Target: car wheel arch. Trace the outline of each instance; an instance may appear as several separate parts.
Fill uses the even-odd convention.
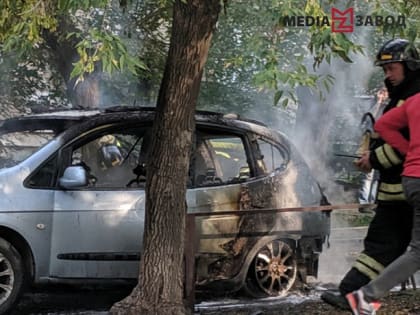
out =
[[[0,237],[8,242],[18,251],[22,258],[24,262],[24,268],[27,273],[26,278],[27,281],[33,281],[35,272],[35,268],[34,264],[35,264],[33,253],[27,240],[18,232],[8,227],[0,226]]]

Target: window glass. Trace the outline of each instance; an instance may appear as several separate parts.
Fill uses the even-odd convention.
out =
[[[211,135],[198,134],[195,149],[193,160],[193,186],[202,186],[233,183],[243,181],[247,179],[251,176],[246,153],[242,140],[239,136]]]
[[[56,169],[57,163],[57,155],[54,155],[54,157],[49,159],[45,164],[34,173],[32,174],[27,183],[30,187],[45,188],[49,188],[54,186],[55,184],[55,176],[57,168]]]
[[[107,188],[114,188],[139,187],[145,180],[145,167],[148,144],[147,134],[146,129],[129,132],[117,132],[102,134],[90,141],[79,146],[76,146],[71,155],[71,165],[83,165],[88,172],[89,186],[94,187]]]
[[[21,162],[27,158],[44,145],[54,137],[54,133],[49,130],[36,130],[34,131],[24,131],[12,132],[0,135],[0,168],[6,168],[14,166]]]
[[[284,167],[286,161],[284,155],[280,149],[272,144],[261,139],[258,139],[258,144],[261,156],[258,160],[257,158],[257,163],[260,169],[262,169],[265,174],[272,172],[277,169]]]

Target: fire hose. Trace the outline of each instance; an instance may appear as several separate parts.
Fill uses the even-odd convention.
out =
[[[353,203],[349,204],[324,205],[314,206],[291,207],[279,208],[261,208],[255,209],[233,210],[226,210],[206,212],[199,212],[189,213],[189,215],[196,217],[212,216],[217,215],[217,216],[224,215],[236,215],[240,216],[246,214],[262,214],[266,213],[287,212],[295,212],[318,211],[346,210],[363,209],[369,209],[373,208],[376,204],[366,204]]]

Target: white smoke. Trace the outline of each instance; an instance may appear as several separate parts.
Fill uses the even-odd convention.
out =
[[[313,171],[316,178],[321,184],[330,200],[334,203],[354,202],[354,193],[348,193],[344,191],[343,186],[336,184],[334,180],[337,168],[333,168],[330,162],[342,163],[343,167],[342,171],[350,174],[358,172],[352,165],[352,158],[339,158],[333,155],[339,153],[356,154],[357,145],[361,137],[360,121],[364,112],[369,111],[369,101],[373,100],[373,97],[360,96],[367,93],[368,81],[374,69],[371,56],[354,55],[352,65],[339,60],[332,60],[331,64],[323,63],[317,71],[318,74],[329,74],[334,76],[335,80],[331,90],[323,92],[326,98],[322,101],[318,95],[305,88],[299,88],[297,92],[300,101],[295,129],[292,139]],[[369,30],[365,30],[359,37],[358,43],[364,45],[369,40]]]

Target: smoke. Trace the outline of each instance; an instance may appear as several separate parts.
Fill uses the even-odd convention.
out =
[[[336,173],[341,171],[343,176],[348,175],[349,179],[358,172],[352,165],[352,158],[339,158],[333,155],[339,153],[356,154],[362,131],[360,127],[360,121],[364,112],[369,111],[373,97],[361,96],[367,92],[368,81],[374,68],[370,56],[356,55],[353,59],[353,63],[349,64],[339,60],[332,60],[330,64],[322,63],[316,74],[329,74],[334,76],[335,80],[330,91],[323,90],[326,99],[321,100],[317,94],[304,87],[298,88],[297,93],[299,102],[294,133],[290,136],[311,168],[315,176],[320,183],[330,201],[335,203],[356,202],[354,192],[345,191],[344,187],[335,182]],[[370,32],[366,30],[360,35],[359,44],[366,44]],[[312,61],[308,60],[308,64]]]
[[[334,84],[330,91],[322,90],[325,99],[320,98],[319,94],[305,87],[299,87],[296,92],[298,97],[298,105],[292,103],[286,108],[272,105],[272,97],[262,93],[255,98],[254,106],[243,113],[246,117],[262,121],[270,127],[286,134],[296,146],[323,189],[331,203],[350,203],[357,202],[357,176],[361,175],[354,166],[352,158],[335,156],[336,153],[346,153],[350,155],[355,155],[361,139],[362,132],[360,121],[364,113],[370,110],[374,100],[374,96],[368,95],[368,82],[374,68],[371,56],[353,55],[353,63],[349,64],[337,59],[331,61],[331,64],[323,63],[317,71],[319,75],[333,75],[335,79]],[[367,29],[360,35],[359,44],[366,45],[371,31]],[[306,61],[307,68],[311,68],[313,60],[309,56]]]
[[[273,128],[281,131],[287,135],[296,146],[332,204],[351,203],[358,202],[358,183],[353,177],[361,174],[354,166],[352,158],[334,156],[334,153],[346,153],[350,155],[356,154],[363,132],[360,122],[364,113],[370,110],[374,102],[374,97],[368,87],[369,80],[374,70],[372,55],[351,55],[353,63],[349,64],[337,59],[331,61],[331,64],[323,63],[317,71],[317,74],[329,74],[335,76],[334,84],[330,91],[322,90],[325,98],[321,100],[318,94],[313,92],[307,88],[301,87],[297,89],[298,102],[297,106],[279,107],[273,107],[270,102],[271,109],[267,109],[266,98],[260,97],[253,108],[245,113],[247,117],[263,121]],[[357,210],[343,210],[341,214],[337,211],[333,211],[331,224],[333,228],[328,247],[326,243],[320,258],[318,280],[325,282],[338,283],[350,268],[363,246],[362,241],[366,233],[366,229],[356,230],[358,235],[350,235],[335,227],[349,227],[348,214],[359,215]],[[358,35],[357,43],[369,48],[372,29],[365,27]],[[356,182],[353,186],[340,184],[338,179]],[[306,61],[307,68],[311,68],[313,59],[309,55]]]
[[[332,60],[331,65],[325,63],[320,66],[317,74],[332,74],[335,78],[334,85],[330,91],[323,91],[326,95],[323,101],[308,89],[302,88],[297,90],[299,105],[296,117],[296,123],[292,140],[296,144],[331,203],[336,204],[358,202],[357,198],[358,186],[354,176],[360,174],[353,164],[353,158],[340,158],[333,155],[337,153],[346,153],[350,155],[356,154],[362,132],[360,123],[363,113],[369,111],[375,98],[368,95],[368,81],[372,74],[374,68],[371,56],[356,55],[351,57],[354,63],[348,64],[340,60]],[[363,246],[361,240],[365,237],[366,230],[359,231],[358,237],[350,237],[342,234],[342,230],[333,228],[331,236],[330,246],[324,249],[320,257],[318,280],[324,282],[339,283],[349,269]],[[340,226],[344,227],[349,225],[344,215],[337,215],[337,211],[332,212],[332,227]],[[358,36],[358,43],[367,46],[371,29],[366,28]],[[337,172],[341,172],[340,177],[354,182],[352,189],[345,189],[351,186],[338,184]],[[345,241],[350,238],[354,241]],[[357,215],[357,210],[352,212]],[[344,211],[346,215],[350,211]]]
[[[333,228],[329,241],[329,246],[324,247],[319,259],[319,267],[317,280],[326,284],[328,283],[335,284],[339,283],[350,269],[363,247],[363,239],[366,233],[366,228],[356,228],[352,229],[346,228]],[[347,223],[337,216],[332,215],[332,226],[341,226]]]

